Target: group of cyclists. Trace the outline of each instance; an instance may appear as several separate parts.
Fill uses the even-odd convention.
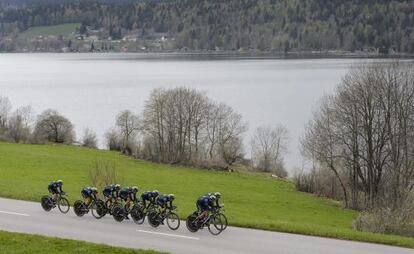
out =
[[[104,200],[105,207],[111,207],[115,204],[119,205],[119,201],[122,200],[123,210],[125,214],[122,219],[129,219],[128,215],[135,206],[139,204],[143,211],[147,209],[156,207],[159,211],[159,214],[164,214],[168,211],[173,211],[176,207],[172,205],[175,198],[175,194],[160,194],[158,190],[146,191],[141,194],[140,199],[137,196],[139,189],[135,186],[122,188],[120,184],[112,184],[105,187],[102,192]],[[207,193],[196,200],[196,206],[197,210],[193,215],[195,214],[195,221],[204,221],[209,217],[211,213],[223,207],[219,202],[221,195],[218,191],[213,193]],[[98,189],[95,187],[86,187],[81,189],[81,194],[84,200],[82,205],[89,208],[92,203],[98,200]],[[55,202],[66,193],[62,190],[63,180],[52,181],[48,186],[48,190],[51,195],[52,202]],[[109,209],[109,213],[115,217],[113,213],[113,210]],[[76,211],[76,201],[75,204],[75,213],[79,215]],[[164,219],[159,222],[162,224]],[[101,217],[107,213],[105,212]]]

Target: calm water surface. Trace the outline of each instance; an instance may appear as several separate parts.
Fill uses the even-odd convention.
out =
[[[283,124],[290,130],[290,152],[286,159],[288,168],[299,167],[303,164],[299,152],[299,138],[302,134],[304,125],[310,118],[321,96],[332,92],[350,66],[368,61],[357,59],[316,59],[302,60],[217,58],[179,56],[124,54],[0,54],[0,94],[9,97],[14,107],[26,105],[31,105],[37,114],[48,108],[57,109],[74,123],[79,138],[83,133],[83,129],[88,127],[96,131],[102,145],[103,136],[106,130],[114,125],[114,118],[120,110],[129,109],[140,113],[152,89],[162,87],[174,87],[181,86],[194,87],[203,91],[215,100],[229,104],[242,115],[249,125],[249,131],[246,135],[246,145],[252,132],[257,126]]]

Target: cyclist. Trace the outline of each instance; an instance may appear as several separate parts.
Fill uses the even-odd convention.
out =
[[[121,188],[119,184],[115,184],[107,186],[106,186],[103,191],[103,194],[107,202],[109,199],[110,203],[113,203],[119,196],[119,192]]]
[[[53,195],[52,199],[55,201],[56,201],[59,195],[63,195],[66,193],[62,190],[63,182],[62,180],[58,180],[56,181],[52,181],[48,186],[48,191]]]
[[[127,211],[129,211],[130,205],[131,202],[135,202],[136,200],[136,195],[138,191],[138,187],[134,186],[135,187],[127,187],[120,190],[119,195],[121,199],[125,201],[125,205],[124,206]]]
[[[149,203],[148,206],[155,203],[155,201],[159,194],[158,190],[153,190],[155,191],[147,191],[142,193],[141,196],[142,203],[144,208],[147,208],[146,201],[150,202]]]
[[[84,200],[84,204],[87,206],[89,206],[93,199],[96,199],[97,192],[98,194],[97,188],[93,187],[86,187],[81,190],[81,195],[83,196]]]
[[[212,195],[208,196],[203,196],[197,199],[196,205],[198,210],[198,215],[197,219],[201,219],[202,222],[205,218],[207,218],[210,212],[213,208],[217,199],[215,195]]]
[[[169,194],[167,195],[161,195],[157,197],[156,201],[158,206],[161,208],[160,213],[160,214],[164,214],[167,209],[171,209],[171,211],[173,206],[172,203],[175,198],[175,195],[173,194]],[[162,222],[161,220],[161,224],[164,224],[163,220]]]

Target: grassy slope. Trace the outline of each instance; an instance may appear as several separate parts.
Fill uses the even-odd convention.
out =
[[[42,36],[46,36],[51,35],[58,36],[60,35],[67,36],[74,32],[76,28],[80,27],[81,23],[65,23],[67,24],[63,24],[52,26],[38,26],[30,28],[20,34],[21,39],[22,38],[31,38],[42,35]]]
[[[121,254],[155,254],[160,252],[128,249],[124,248],[118,248],[100,244],[93,244],[80,241],[69,240],[42,236],[0,231],[0,253],[14,254],[33,253],[48,253],[52,254],[54,253],[67,254],[71,253],[84,254],[91,253],[110,254],[114,253]]]
[[[70,201],[80,198],[80,188],[89,184],[88,177],[88,171],[94,167],[96,159],[115,162],[120,175],[120,182],[124,185],[137,185],[142,190],[158,189],[161,193],[176,193],[176,203],[179,208],[179,215],[183,218],[195,209],[194,201],[197,197],[207,192],[220,191],[222,194],[230,224],[239,226],[348,239],[383,243],[410,247],[414,247],[414,239],[359,232],[351,229],[351,225],[355,212],[341,209],[335,202],[295,191],[292,183],[261,176],[242,173],[215,172],[156,164],[144,161],[137,161],[109,151],[101,151],[77,147],[44,145],[21,145],[0,143],[0,196],[12,198],[38,201],[42,195],[47,194],[47,184],[53,179],[61,179],[65,181],[64,190],[68,192]]]

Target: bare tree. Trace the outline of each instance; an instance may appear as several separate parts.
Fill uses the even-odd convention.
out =
[[[123,138],[122,141],[122,152],[124,153],[131,154],[131,149],[129,146],[130,139],[140,128],[140,122],[139,117],[130,111],[128,110],[124,110],[119,113],[116,119],[116,125],[118,128]]]
[[[10,101],[7,97],[1,96],[0,97],[0,135],[1,135],[5,132],[7,120],[8,117],[11,109],[11,105]]]
[[[72,123],[65,117],[61,115],[55,110],[50,109],[46,110],[40,115],[37,118],[34,134],[35,138],[35,141],[40,142],[45,142],[64,143],[71,144],[75,139],[75,135]]]
[[[31,106],[25,106],[17,109],[9,118],[7,124],[7,132],[9,137],[16,143],[25,142],[29,141],[31,133],[31,126],[33,119],[33,114]]]
[[[287,151],[288,131],[284,126],[278,126],[273,128],[268,126],[257,127],[256,131],[251,140],[251,144],[252,160],[254,167],[267,172],[274,172],[282,165],[283,157]]]
[[[412,64],[396,62],[371,64],[353,69],[343,79],[334,96],[324,101],[314,118],[308,126],[303,141],[303,147],[307,152],[307,157],[318,162],[321,166],[330,168],[337,178],[343,189],[345,202],[347,204],[347,193],[350,193],[351,204],[352,208],[359,208],[362,202],[364,207],[372,207],[383,204],[391,205],[395,207],[401,206],[407,196],[406,194],[414,188],[414,147],[413,143],[414,137],[414,72]],[[362,194],[363,200],[359,198]]]
[[[218,151],[220,156],[224,161],[226,163],[231,166],[234,162],[242,156],[242,140],[241,136],[247,129],[247,124],[242,121],[242,116],[234,111],[231,107],[221,104],[218,110],[217,120],[214,121],[216,125],[217,134],[216,132],[216,138],[218,146]]]
[[[82,140],[82,145],[86,147],[93,148],[97,148],[97,143],[98,143],[96,135],[96,133],[88,128],[87,127],[84,131],[83,137]]]
[[[105,133],[105,137],[107,148],[112,151],[121,151],[122,149],[123,143],[122,138],[118,132],[113,128],[112,128]]]
[[[152,92],[149,100],[146,102],[143,115],[143,146],[146,156],[161,162],[190,164],[195,165],[202,163],[210,164],[210,162],[224,163],[230,165],[242,155],[242,151],[240,143],[241,135],[247,128],[240,115],[234,112],[232,108],[224,104],[218,104],[213,102],[204,94],[194,89],[182,88],[176,88],[172,89],[157,89]]]

